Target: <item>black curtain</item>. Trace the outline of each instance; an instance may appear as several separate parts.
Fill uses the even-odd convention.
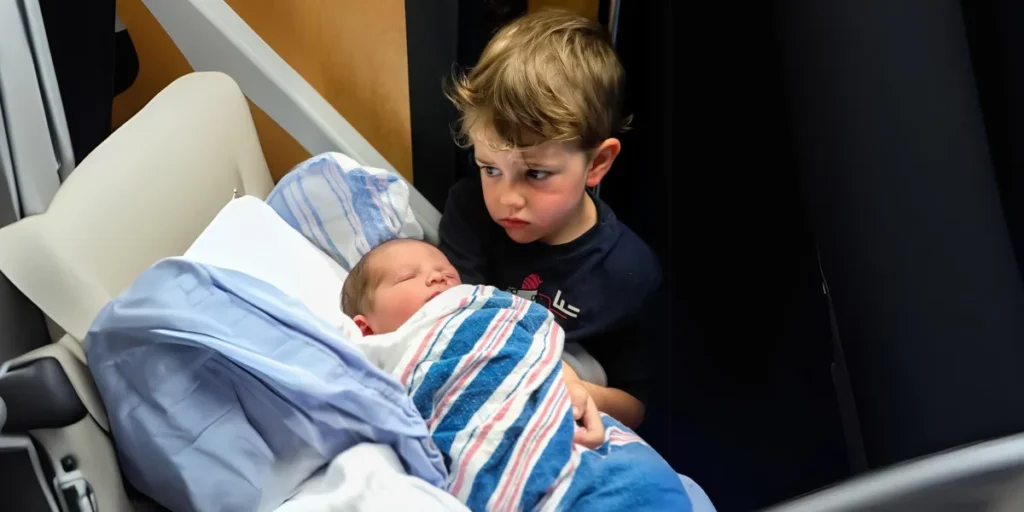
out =
[[[624,137],[623,154],[601,192],[619,215],[655,248],[669,270],[666,293],[671,297],[662,351],[665,356],[651,362],[664,382],[652,403],[642,434],[681,472],[689,475],[704,487],[720,510],[753,510],[835,482],[850,474],[831,371],[832,357],[827,305],[821,286],[814,241],[800,195],[800,175],[793,152],[771,2],[752,2],[739,7],[721,2],[679,3],[626,1],[621,6],[618,49],[627,69],[630,109],[636,116],[634,130]]]
[[[115,0],[100,0],[85,2],[66,2],[54,0],[41,0],[39,3],[43,19],[76,162],[80,162],[110,134],[112,104],[115,91]]]
[[[527,11],[527,0],[406,0],[406,28],[408,53],[412,147],[414,186],[439,210],[443,209],[449,189],[460,178],[475,168],[472,164],[469,152],[453,144],[453,130],[458,114],[443,92],[443,86],[454,70],[474,65],[485,46],[497,28]]]
[[[966,10],[956,0],[848,0],[829,2],[794,0],[779,2],[779,29],[786,59],[787,91],[805,198],[835,302],[839,330],[847,357],[868,464],[877,467],[971,442],[1024,430],[1024,407],[1017,391],[1024,388],[1024,343],[1024,294],[992,164],[993,154],[1002,167],[1003,196],[1013,226],[1018,210],[1012,160],[1017,150],[1008,139],[1016,112],[1000,112],[1000,89],[1014,84],[997,74],[1001,56],[988,53],[999,18],[984,16],[997,2]],[[973,26],[975,57],[983,71],[981,80],[975,77],[965,26]],[[990,106],[987,127],[979,105]],[[978,83],[993,93],[979,98]]]
[[[967,38],[984,121],[988,145],[1005,215],[1014,247],[1018,268],[1024,269],[1024,3],[1007,0],[962,0],[960,4],[963,11]]]

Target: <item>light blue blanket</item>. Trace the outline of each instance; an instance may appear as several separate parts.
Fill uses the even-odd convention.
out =
[[[130,483],[173,511],[269,511],[291,496],[300,483],[345,449],[364,441],[389,444],[400,457],[407,472],[443,489],[448,474],[415,406],[398,383],[373,366],[333,328],[272,286],[247,275],[178,259],[166,259],[144,272],[125,292],[106,306],[95,320],[85,341],[89,366],[107,409],[121,466]]]

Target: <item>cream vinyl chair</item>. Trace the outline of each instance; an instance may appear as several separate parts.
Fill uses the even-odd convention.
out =
[[[51,470],[58,489],[49,500],[80,502],[80,510],[125,511],[141,509],[130,502],[121,479],[104,408],[85,363],[82,341],[93,318],[107,301],[126,288],[145,268],[163,257],[181,255],[233,196],[249,195],[264,198],[273,186],[246,100],[236,83],[225,74],[211,72],[190,74],[175,81],[89,155],[63,183],[46,212],[21,220],[0,230],[0,271],[48,317],[59,340],[10,361],[0,384],[6,420],[0,430],[7,445],[24,446],[28,435],[42,446],[34,465],[39,480],[46,481]]]
[[[223,0],[142,1],[197,71],[172,83],[73,169],[58,174],[63,180],[45,212],[0,228],[0,272],[47,316],[54,342],[5,363],[0,375],[0,469],[10,476],[2,501],[4,510],[71,510],[113,512],[161,509],[149,500],[127,491],[116,458],[105,410],[86,366],[82,341],[92,320],[106,302],[125,289],[144,269],[161,258],[183,254],[233,196],[248,195],[264,199],[273,186],[247,103],[256,104],[312,154],[336,150],[365,165],[395,171],[392,165],[238,16]],[[436,242],[440,213],[411,185],[409,203],[428,241]],[[0,342],[14,346],[38,346],[36,340],[19,344],[1,338]],[[62,123],[53,121],[58,137]]]

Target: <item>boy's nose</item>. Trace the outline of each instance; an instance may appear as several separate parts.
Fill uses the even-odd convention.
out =
[[[500,199],[502,206],[519,209],[525,205],[525,201],[522,195],[512,191],[507,191],[501,195]]]

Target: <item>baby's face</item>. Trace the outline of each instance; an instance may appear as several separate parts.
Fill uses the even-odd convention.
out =
[[[358,315],[354,320],[359,324],[361,319],[376,335],[395,331],[428,301],[443,292],[461,283],[458,273],[441,251],[427,243],[416,241],[404,241],[390,244],[374,255],[369,264],[369,269],[378,284],[374,291],[372,311],[366,315]]]

